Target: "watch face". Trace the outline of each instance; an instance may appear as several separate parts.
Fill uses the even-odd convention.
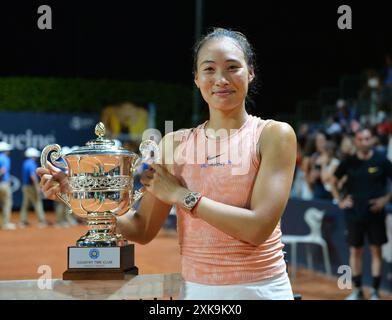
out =
[[[194,206],[198,199],[200,195],[197,193],[189,193],[184,199],[184,205],[188,208],[192,208]]]
[[[185,203],[188,205],[192,205],[196,200],[196,198],[193,194],[189,194],[185,199]]]

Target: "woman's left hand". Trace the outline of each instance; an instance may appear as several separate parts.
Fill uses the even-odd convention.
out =
[[[168,172],[166,168],[159,164],[151,163],[149,169],[144,172],[141,177],[141,182],[144,186],[146,190],[152,194],[161,201],[171,205],[180,202],[188,190],[182,186],[176,177],[169,172]]]

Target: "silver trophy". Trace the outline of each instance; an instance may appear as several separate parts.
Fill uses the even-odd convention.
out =
[[[64,155],[59,144],[49,145],[44,148],[41,155],[41,164],[43,168],[48,168],[48,161],[65,172],[68,180],[69,190],[65,193],[60,193],[56,195],[69,209],[74,214],[87,220],[88,232],[76,242],[76,247],[68,247],[68,270],[63,274],[63,279],[120,279],[124,272],[137,269],[134,264],[134,245],[128,243],[120,234],[116,234],[116,216],[120,216],[132,210],[132,206],[140,199],[144,193],[134,190],[134,171],[144,161],[159,161],[159,147],[153,140],[144,140],[139,147],[141,156],[120,147],[116,147],[114,141],[104,138],[105,132],[105,126],[100,121],[95,128],[95,134],[99,137],[86,143],[86,145]],[[97,271],[108,271],[101,274]],[[113,276],[108,276],[109,272]]]

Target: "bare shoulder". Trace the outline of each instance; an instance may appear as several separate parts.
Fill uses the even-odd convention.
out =
[[[272,140],[275,142],[282,139],[296,141],[296,135],[294,130],[291,125],[285,122],[282,122],[273,120],[269,122],[263,130],[262,138],[266,140]]]
[[[296,148],[296,135],[294,130],[290,124],[283,122],[273,120],[269,122],[263,130],[263,133],[261,137],[261,143],[264,154],[268,149],[279,150],[279,152],[291,152],[294,147]]]

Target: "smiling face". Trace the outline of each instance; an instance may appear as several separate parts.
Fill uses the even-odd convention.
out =
[[[197,68],[194,81],[200,90],[203,97],[210,107],[225,111],[229,111],[238,107],[244,107],[249,83],[254,79],[254,71],[248,67],[243,51],[236,41],[228,37],[220,37],[211,39],[204,43],[198,53],[197,60]]]

